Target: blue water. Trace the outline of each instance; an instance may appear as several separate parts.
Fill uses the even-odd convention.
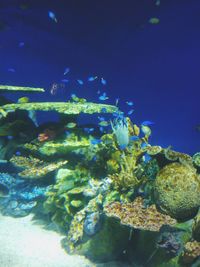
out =
[[[192,154],[200,150],[200,132],[195,131],[195,126],[200,124],[199,112],[200,86],[200,56],[199,52],[200,42],[200,2],[196,0],[161,0],[160,6],[156,6],[154,0],[98,1],[65,1],[57,0],[29,1],[1,0],[0,7],[0,23],[6,26],[0,30],[0,83],[4,84],[43,87],[47,90],[45,94],[32,94],[29,98],[33,101],[61,101],[69,99],[71,92],[92,101],[98,101],[97,90],[104,88],[110,99],[106,103],[115,103],[115,98],[120,98],[119,105],[122,110],[129,111],[125,101],[133,101],[135,111],[132,116],[132,120],[138,123],[144,120],[150,120],[154,122],[151,144],[158,144],[165,147],[172,145],[176,150]],[[80,79],[86,80],[91,74],[107,79],[107,85],[103,87],[96,81],[90,84],[86,83],[81,86],[73,80]],[[62,78],[69,78],[70,82],[65,89],[58,90],[56,95],[50,95],[50,87],[53,82],[59,83]],[[42,122],[50,118],[48,113],[41,113],[38,119]],[[155,25],[148,22],[151,17],[156,17],[160,18],[160,23]],[[48,17],[48,11],[53,11],[58,21],[57,23]],[[6,94],[11,100],[16,100],[22,94]],[[62,75],[66,67],[70,67],[70,72],[66,76]],[[19,47],[19,42],[24,42],[24,46]],[[9,68],[14,68],[15,72],[8,71]]]

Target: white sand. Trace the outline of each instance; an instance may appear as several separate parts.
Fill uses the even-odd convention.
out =
[[[0,267],[91,267],[96,266],[84,257],[81,256],[69,255],[63,250],[61,246],[60,241],[63,237],[56,232],[43,229],[41,225],[38,225],[32,220],[33,214],[23,218],[13,218],[5,216],[0,215]]]

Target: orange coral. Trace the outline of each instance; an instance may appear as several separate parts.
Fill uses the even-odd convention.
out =
[[[44,132],[39,134],[38,136],[38,140],[41,142],[47,141],[47,140],[49,141],[54,139],[56,135],[55,132],[55,131],[49,129],[45,129]]]
[[[157,210],[155,205],[152,205],[147,208],[145,208],[143,204],[143,200],[141,197],[137,197],[134,202],[126,203],[114,202],[106,206],[104,209],[105,212],[108,217],[112,217],[119,218],[121,223],[121,224],[129,226],[137,229],[153,231],[159,231],[162,225],[172,225],[176,224],[176,220],[171,218],[170,216],[162,214]]]

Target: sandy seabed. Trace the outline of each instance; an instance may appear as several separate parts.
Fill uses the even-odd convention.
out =
[[[62,248],[60,242],[63,237],[56,232],[44,229],[41,225],[36,224],[33,219],[33,215],[21,218],[14,218],[0,215],[0,267],[94,267],[95,265],[83,256],[72,255],[68,255]]]

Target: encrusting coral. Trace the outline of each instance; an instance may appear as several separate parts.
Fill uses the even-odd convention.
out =
[[[19,176],[25,179],[39,179],[45,176],[49,173],[54,171],[58,169],[64,165],[66,165],[68,161],[62,161],[55,163],[45,163],[44,161],[40,160],[37,158],[30,157],[28,158],[20,156],[13,156],[10,160],[11,163],[16,167],[24,169],[26,169],[18,173]]]
[[[120,219],[121,224],[126,225],[132,227],[136,229],[152,231],[159,231],[160,227],[164,225],[174,225],[176,224],[176,220],[167,215],[161,213],[157,210],[155,205],[152,205],[146,208],[144,207],[143,200],[141,197],[137,197],[133,202],[122,203],[118,202],[114,202],[104,207],[104,211],[106,215],[110,217],[114,217]]]
[[[84,103],[68,102],[28,102],[30,103],[25,103],[7,104],[0,107],[6,112],[12,112],[16,110],[37,111],[49,111],[53,110],[58,112],[59,113],[68,114],[72,114],[76,115],[82,113],[86,113],[90,114],[97,113],[102,113],[102,109],[105,113],[112,113],[118,111],[117,107],[112,105],[100,104],[89,102]]]

